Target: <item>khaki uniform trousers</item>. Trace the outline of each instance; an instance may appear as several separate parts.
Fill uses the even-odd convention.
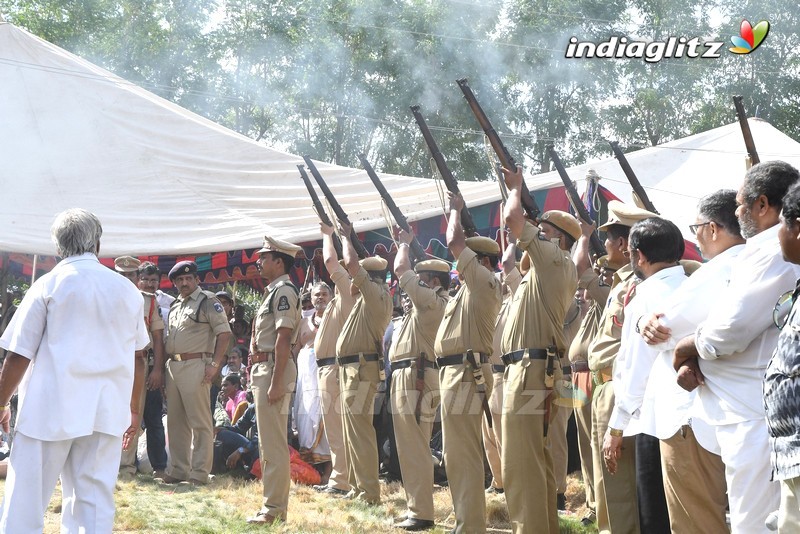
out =
[[[578,443],[581,462],[581,469],[584,485],[586,501],[586,506],[590,511],[589,515],[594,514],[596,509],[594,473],[592,443],[592,411],[593,379],[590,371],[572,372],[574,408],[578,437]]]
[[[318,383],[320,391],[323,423],[326,437],[330,447],[332,468],[327,486],[349,492],[350,486],[347,479],[347,466],[345,449],[343,425],[340,400],[339,369],[337,363],[318,368]]]
[[[206,366],[210,361],[210,356],[192,360],[179,362],[171,360],[167,362],[166,387],[168,423],[167,427],[170,457],[167,472],[169,476],[183,480],[190,479],[206,483],[213,463],[213,424],[210,414],[210,384],[202,384]]]
[[[492,417],[492,427],[490,428],[485,417],[482,420],[482,429],[483,441],[487,459],[493,479],[491,485],[493,488],[503,489],[503,483],[501,463],[502,449],[502,417],[503,395],[503,372],[493,372],[491,391],[489,399],[489,405]]]
[[[263,497],[261,513],[285,520],[288,507],[289,493],[291,481],[290,472],[290,458],[287,439],[287,426],[290,407],[291,393],[295,387],[297,373],[294,361],[290,357],[285,366],[283,378],[286,393],[281,401],[269,405],[267,396],[274,370],[274,363],[273,359],[253,365],[251,372],[251,386],[255,404],[262,478]]]
[[[135,438],[131,440],[128,450],[122,450],[119,471],[120,474],[136,475],[137,471],[136,460],[137,456],[139,439],[143,433],[141,426],[141,422],[143,418],[145,401],[147,392],[147,383],[148,367],[146,364],[145,369],[144,383],[139,403],[140,425],[136,433]]]
[[[685,425],[672,437],[661,441],[660,445],[664,486],[672,532],[707,534],[728,532],[726,517],[727,498],[726,491],[725,466],[720,456],[707,451],[697,441],[690,425]]]
[[[614,392],[612,382],[606,383],[595,387],[592,405],[592,445],[593,449],[597,524],[600,533],[629,534],[638,534],[640,530],[637,500],[635,460],[635,437],[623,437],[622,456],[618,460],[617,473],[612,476],[606,468],[603,460],[602,445],[614,404]]]
[[[430,446],[431,433],[439,401],[439,380],[437,368],[426,368],[420,408],[420,423],[416,421],[415,412],[419,393],[416,388],[417,361],[409,367],[393,371],[391,381],[391,410],[398,456],[407,503],[408,517],[425,520],[434,520],[433,489],[433,465]]]
[[[367,362],[362,359],[359,363],[355,363],[339,366],[341,393],[341,400],[348,478],[353,498],[373,504],[380,504],[379,465],[376,433],[373,426],[374,400],[379,380],[379,364],[383,365],[382,361]]]
[[[484,486],[485,480],[481,430],[481,420],[485,418],[482,406],[482,395],[477,391],[472,370],[463,364],[443,366],[439,372],[441,396],[441,407],[443,442],[443,452],[449,487],[456,517],[456,526],[452,532],[459,534],[485,533],[486,529],[485,499]],[[491,367],[485,363],[482,367],[484,377],[491,377]],[[487,390],[492,386],[486,384]]]
[[[788,534],[800,531],[800,477],[793,478],[780,481],[781,491],[781,502],[779,511],[778,530],[780,534]]]
[[[557,395],[551,399],[560,408],[552,414],[548,435],[549,435],[556,489],[556,493],[561,494],[565,493],[567,482],[568,456],[567,427],[569,419],[572,413],[572,395],[571,382],[562,380],[555,384]]]
[[[513,532],[518,534],[541,533],[558,534],[559,531],[553,463],[548,436],[544,435],[545,418],[549,415],[551,420],[559,408],[553,391],[547,389],[544,384],[546,360],[531,359],[526,356],[520,361],[506,366],[504,377],[504,401],[502,419],[503,446],[502,467],[506,499]],[[561,367],[555,366],[554,377],[556,384],[562,377]],[[550,412],[548,415],[546,399],[550,397]],[[554,431],[551,425],[548,433]]]

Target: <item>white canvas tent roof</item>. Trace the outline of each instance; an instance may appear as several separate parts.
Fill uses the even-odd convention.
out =
[[[722,189],[738,189],[741,185],[746,171],[745,158],[747,154],[739,122],[728,125],[659,145],[628,153],[626,158],[660,214],[676,223],[687,238],[694,239],[689,233],[688,225],[694,223],[697,203],[703,196]],[[761,163],[770,160],[783,160],[800,169],[800,144],[781,132],[764,120],[752,118],[748,120]],[[600,184],[610,190],[625,203],[633,203],[630,185],[616,159],[612,158],[568,168],[571,179],[581,183],[591,168],[601,176]],[[541,189],[562,185],[557,172],[548,172],[527,180],[527,185],[532,189]],[[578,190],[583,192],[583,184],[579,184]]]
[[[71,207],[83,207],[97,214],[104,227],[100,255],[189,254],[259,247],[265,234],[295,242],[319,239],[318,220],[295,165],[304,163],[301,157],[270,149],[152,94],[9,23],[0,23],[0,116],[4,124],[0,131],[0,182],[3,204],[0,216],[0,250],[53,256],[55,251],[48,232],[56,213]],[[365,171],[320,163],[316,165],[359,232],[386,226],[378,196]],[[434,180],[381,174],[382,181],[410,221],[442,214],[442,204]],[[495,183],[464,183],[460,187],[468,205],[478,205],[500,198]]]

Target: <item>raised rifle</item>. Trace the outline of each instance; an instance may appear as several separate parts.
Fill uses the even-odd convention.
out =
[[[757,152],[742,101],[742,96],[737,95],[733,97],[733,99],[738,119],[742,132],[746,148],[750,162],[750,166],[760,163],[760,159]]]
[[[480,105],[468,84],[467,78],[456,80],[456,81],[469,105],[485,134],[489,139],[490,143],[501,163],[504,167],[510,171],[515,172],[517,168],[517,164],[508,151]],[[521,186],[521,198],[522,206],[530,219],[537,220],[541,212],[535,200],[532,196],[523,179]]]
[[[492,428],[493,424],[491,415],[491,411],[488,402],[488,398],[489,392],[486,391],[486,384],[482,369],[480,360],[475,355],[473,349],[468,349],[466,353],[466,360],[472,368],[473,379],[474,379],[476,386],[476,392],[480,395],[481,399],[482,408],[489,428]]]
[[[427,259],[427,254],[416,237],[412,232],[407,220],[386,189],[364,154],[359,154],[358,156],[363,166],[398,225],[399,227],[413,236],[410,246],[411,251],[418,262]]]
[[[342,208],[327,185],[313,162],[309,156],[305,155],[303,158],[313,177],[314,177],[337,218],[344,223],[351,226],[351,231],[350,240],[359,258],[363,259],[370,256],[358,237],[347,215]]]
[[[555,166],[561,178],[570,201],[577,213],[579,218],[588,224],[594,224],[593,220],[589,214],[580,197],[564,166],[554,148],[553,145],[548,145],[547,149],[551,159]],[[598,257],[606,254],[605,247],[596,232],[592,232],[590,240],[590,246],[592,253],[597,255]]]
[[[609,141],[612,150],[631,186],[635,195],[641,202],[646,210],[659,215],[659,213],[654,206],[630,165],[626,157],[616,141]]]
[[[454,178],[429,130],[425,120],[419,111],[420,107],[416,105],[410,107],[412,113],[418,125],[429,150],[447,190],[456,195],[460,195],[457,179]],[[473,236],[478,235],[477,229],[465,202],[461,212],[461,223],[466,236]]]
[[[302,179],[308,191],[312,201],[314,209],[322,223],[335,228],[320,200],[303,165],[297,165],[299,171]],[[338,258],[342,258],[342,246],[340,238],[334,232],[332,236],[334,247]]]

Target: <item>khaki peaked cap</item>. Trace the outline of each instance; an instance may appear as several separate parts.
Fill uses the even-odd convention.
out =
[[[115,271],[128,273],[128,272],[136,272],[141,264],[140,260],[137,259],[131,256],[121,256],[114,260]]]
[[[542,214],[541,218],[541,222],[547,222],[562,232],[571,236],[574,240],[579,240],[582,234],[580,225],[576,217],[566,212],[559,210],[550,210]]]
[[[415,272],[436,272],[449,273],[451,269],[450,268],[450,264],[444,261],[436,259],[431,259],[418,262],[414,268]]]
[[[261,249],[256,252],[260,254],[268,252],[276,252],[288,255],[293,258],[303,249],[301,247],[285,241],[267,236],[264,236],[264,243]]]
[[[500,252],[500,246],[495,240],[487,237],[479,236],[474,236],[466,239],[466,246],[476,253],[489,256],[499,256]]]
[[[608,203],[608,209],[609,217],[606,223],[599,227],[599,230],[605,230],[610,226],[616,224],[631,227],[638,221],[652,217],[657,217],[658,215],[649,211],[642,209],[638,207],[625,204],[617,200],[613,200]]]

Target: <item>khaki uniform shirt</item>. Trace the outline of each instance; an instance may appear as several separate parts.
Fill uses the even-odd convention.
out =
[[[338,262],[336,269],[330,273],[331,280],[335,284],[334,297],[329,303],[323,314],[314,344],[315,358],[328,358],[336,356],[336,347],[338,338],[343,326],[355,303],[356,298],[350,292],[350,278],[347,272]]]
[[[340,357],[354,355],[359,353],[372,354],[377,353],[382,355],[382,342],[384,334],[392,316],[392,300],[386,285],[377,283],[371,280],[366,270],[360,266],[359,271],[353,279],[353,284],[359,288],[360,292],[338,338],[336,350],[336,355]]]
[[[503,286],[507,287],[507,292],[502,302],[501,307],[495,325],[492,347],[492,353],[490,357],[490,363],[494,365],[503,365],[502,359],[501,344],[503,331],[505,326],[513,297],[522,279],[519,269],[515,267],[503,280]]]
[[[226,332],[230,332],[229,324],[223,308],[212,292],[204,291],[199,287],[187,297],[179,296],[173,303],[170,308],[168,323],[169,327],[169,334],[166,340],[166,354],[173,355],[179,353],[204,353],[213,354],[217,335]],[[205,295],[201,302],[200,298],[201,294]]]
[[[589,307],[571,344],[568,353],[570,362],[588,362],[589,347],[597,334],[605,305],[610,290],[610,286],[599,286],[599,277],[590,267],[581,276],[579,280],[579,287],[587,290],[590,301]]]
[[[554,341],[559,350],[566,350],[567,345],[564,333],[564,323],[568,309],[573,302],[578,279],[575,266],[568,254],[557,245],[546,239],[537,226],[527,222],[517,243],[518,247],[528,252],[531,259],[531,269],[524,277],[514,296],[501,343],[501,349],[504,354],[525,348],[544,349]]]
[[[288,275],[282,275],[271,282],[267,287],[267,294],[256,315],[254,333],[251,343],[251,352],[274,352],[277,338],[277,328],[288,328],[292,329],[291,343],[295,342],[299,332],[299,327],[302,317],[298,291],[289,285],[290,279]]]
[[[614,273],[612,285],[607,303],[599,325],[598,333],[589,349],[589,365],[591,370],[596,372],[612,366],[619,350],[621,342],[622,326],[624,319],[625,300],[630,290],[637,283],[637,279],[630,265],[625,265]]]
[[[476,253],[469,248],[465,248],[457,259],[456,268],[463,279],[463,283],[456,294],[446,306],[444,317],[437,332],[434,348],[437,357],[441,357],[465,352],[469,349],[489,355],[492,349],[492,339],[494,326],[500,306],[502,297],[501,283],[497,279],[494,274],[479,263]]]
[[[155,295],[151,293],[147,293],[142,291],[142,295],[144,299],[144,319],[150,341],[144,350],[152,348],[153,340],[152,332],[160,330],[164,330],[165,326],[160,313],[160,309],[155,299]]]
[[[422,352],[430,362],[435,360],[433,345],[435,340],[436,333],[442,320],[449,297],[447,288],[432,289],[421,282],[418,275],[412,270],[407,270],[399,279],[399,284],[401,288],[409,297],[413,304],[412,311],[404,316],[394,343],[391,348],[389,357],[390,361],[395,361],[412,358],[417,358]]]

